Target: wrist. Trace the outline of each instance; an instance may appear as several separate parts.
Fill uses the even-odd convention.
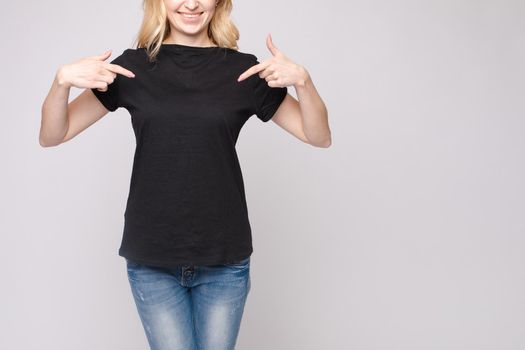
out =
[[[62,88],[66,88],[66,89],[71,87],[71,84],[67,81],[64,70],[64,65],[57,70],[57,72],[55,78],[56,83],[58,87]]]
[[[297,82],[293,85],[297,88],[300,88],[306,86],[309,80],[311,79],[308,71],[302,66],[298,66],[298,77]]]

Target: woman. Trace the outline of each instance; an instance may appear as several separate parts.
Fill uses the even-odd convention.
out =
[[[235,146],[241,127],[254,114],[265,123],[270,119],[301,141],[319,147],[329,147],[331,140],[326,108],[318,94],[306,69],[284,56],[267,37],[267,45],[273,57],[260,63],[254,55],[237,50],[238,31],[230,19],[232,0],[145,0],[143,21],[136,49],[127,49],[110,63],[105,62],[110,53],[85,58],[60,68],[42,109],[41,146],[54,146],[70,140],[109,112],[123,106],[129,111],[136,138],[136,147],[126,209],[124,230],[119,255],[126,259],[128,276],[135,303],[151,349],[234,349],[245,304],[250,287],[250,257],[253,251],[243,181]],[[86,89],[68,105],[69,89],[73,86]],[[287,86],[295,86],[299,101],[287,94]]]

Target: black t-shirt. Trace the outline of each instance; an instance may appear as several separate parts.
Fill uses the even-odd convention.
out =
[[[156,266],[173,267],[183,264],[212,265],[237,261],[251,255],[253,247],[242,174],[235,146],[240,131],[245,122],[253,115],[265,122],[269,121],[287,94],[287,88],[271,88],[257,73],[238,83],[236,78],[248,68],[260,62],[255,55],[221,47],[199,47],[176,44],[163,44],[155,61],[149,62],[144,48],[128,49],[111,61],[135,73],[134,79],[118,74],[106,92],[90,89],[108,110],[114,111],[121,106],[130,112],[136,143],[129,192],[124,216],[125,222],[119,255],[137,262]]]

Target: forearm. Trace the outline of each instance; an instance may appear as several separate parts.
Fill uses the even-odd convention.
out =
[[[41,125],[39,137],[39,144],[44,147],[54,146],[60,144],[68,129],[68,104],[69,100],[70,86],[64,83],[60,77],[60,71],[58,71],[48,94],[42,106],[41,113]]]
[[[329,147],[331,143],[331,134],[328,123],[328,118],[327,109],[324,103],[318,93],[309,74],[306,69],[302,68],[303,72],[302,71],[303,78],[298,83],[294,85],[297,95],[301,112],[304,133],[312,145],[320,147]]]

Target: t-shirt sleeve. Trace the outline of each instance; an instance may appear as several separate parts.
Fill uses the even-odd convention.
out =
[[[95,88],[90,89],[98,99],[108,110],[112,112],[121,107],[120,88],[121,83],[123,75],[117,73],[116,77],[112,83],[107,85],[107,91],[100,91]],[[110,63],[120,65],[126,68],[124,62],[124,51],[122,54],[113,59]]]
[[[254,89],[255,113],[258,118],[264,122],[270,121],[287,94],[287,87],[270,87],[265,79],[260,77],[258,74],[254,74]],[[252,65],[258,64],[260,63],[254,55],[255,61]]]

